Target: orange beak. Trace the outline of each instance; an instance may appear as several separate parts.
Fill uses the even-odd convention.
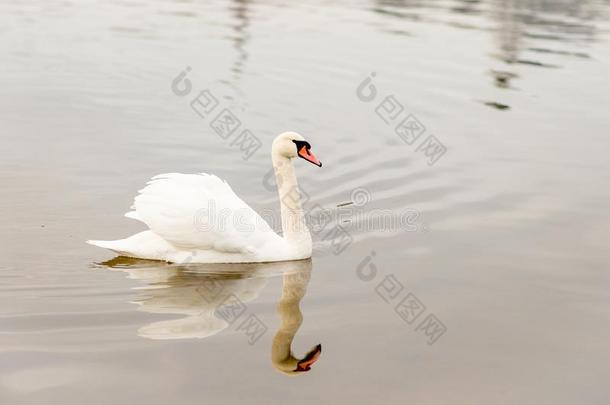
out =
[[[322,166],[322,163],[317,159],[315,155],[308,150],[306,146],[302,146],[300,150],[298,150],[298,155],[302,158],[320,167]]]

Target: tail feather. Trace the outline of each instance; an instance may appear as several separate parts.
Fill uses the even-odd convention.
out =
[[[127,256],[131,256],[128,252],[124,250],[125,238],[120,240],[109,241],[97,240],[87,240],[86,243],[95,246],[102,248],[108,249],[113,251],[120,255]]]
[[[125,214],[125,217],[137,220],[143,222],[141,218],[139,216],[136,211],[130,211]]]
[[[165,257],[168,252],[175,250],[174,247],[153,232],[148,230],[136,234],[124,239],[110,241],[96,240],[88,240],[86,243],[99,247],[111,250],[120,255],[129,257],[156,260],[166,260]]]

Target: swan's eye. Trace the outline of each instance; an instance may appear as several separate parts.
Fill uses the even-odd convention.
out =
[[[298,151],[302,149],[303,147],[304,146],[308,152],[311,148],[311,146],[307,141],[293,140],[293,143],[295,143],[297,150]]]

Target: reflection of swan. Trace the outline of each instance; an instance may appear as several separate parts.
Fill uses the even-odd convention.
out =
[[[118,257],[103,264],[126,272],[130,278],[146,282],[145,286],[137,288],[138,295],[132,302],[138,304],[141,311],[158,314],[180,314],[185,316],[179,318],[154,322],[140,328],[137,333],[143,337],[153,339],[176,339],[203,338],[214,335],[228,327],[229,323],[217,314],[217,310],[232,296],[244,303],[254,300],[267,283],[267,278],[282,273],[286,268],[284,263],[228,265],[193,265],[183,266],[169,265],[159,262]]]
[[[300,374],[300,372],[309,371],[311,367],[321,355],[321,345],[319,344],[313,348],[301,359],[296,358],[292,353],[291,347],[294,337],[302,322],[303,318],[299,305],[301,300],[305,295],[311,272],[311,260],[298,262],[298,271],[284,274],[282,295],[277,308],[281,318],[281,324],[274,338],[272,348],[272,361],[276,369],[286,374],[293,375]]]
[[[310,234],[305,224],[292,159],[298,156],[321,167],[319,160],[311,153],[309,144],[299,133],[287,132],[277,136],[272,145],[272,160],[275,171],[280,197],[283,237],[278,236],[261,217],[235,194],[227,183],[212,175],[204,174],[186,174],[172,173],[155,176],[135,199],[132,212],[126,213],[128,217],[144,222],[150,229],[125,239],[112,241],[88,241],[88,243],[115,251],[119,255],[181,263],[187,262],[208,263],[240,263],[297,260],[311,257],[312,243]]]
[[[133,302],[139,305],[142,311],[158,314],[182,314],[181,318],[154,322],[140,328],[137,333],[144,338],[155,339],[180,339],[205,338],[216,334],[230,325],[217,312],[231,295],[245,303],[255,300],[267,283],[268,278],[284,274],[282,294],[278,306],[281,323],[272,343],[272,362],[275,368],[287,374],[298,374],[303,371],[308,371],[321,354],[321,345],[317,345],[301,359],[295,358],[291,351],[291,344],[303,320],[299,305],[305,293],[310,277],[312,265],[311,260],[271,263],[255,263],[234,265],[220,264],[206,264],[182,266],[170,265],[159,262],[119,257],[101,264],[108,267],[126,272],[128,277],[146,283],[136,289],[137,297]]]
[[[248,56],[248,55],[245,49],[245,45],[249,37],[247,30],[250,20],[248,15],[249,9],[249,0],[234,0],[235,5],[231,7],[238,24],[234,25],[235,35],[233,42],[235,48],[238,52],[238,58],[235,62],[232,69],[236,75],[240,74],[243,70],[243,66]]]
[[[227,303],[229,297],[234,296],[245,304],[256,299],[271,277],[284,275],[284,288],[280,305],[282,309],[287,305],[290,312],[280,311],[283,321],[292,316],[298,318],[294,333],[302,321],[298,303],[304,294],[311,269],[311,260],[291,261],[272,263],[224,264],[207,264],[169,265],[161,262],[121,257],[117,257],[101,265],[126,272],[129,278],[144,282],[144,285],[135,289],[138,293],[133,303],[138,304],[141,311],[159,314],[181,314],[186,316],[180,318],[155,322],[139,329],[139,336],[154,339],[202,338],[216,334],[227,327],[228,323],[217,313],[217,309]],[[287,298],[293,296],[296,300]]]

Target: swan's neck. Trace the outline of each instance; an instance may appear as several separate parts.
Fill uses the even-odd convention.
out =
[[[298,186],[295,172],[291,160],[282,156],[273,155],[272,157],[280,201],[283,237],[288,240],[311,244],[311,237],[305,222],[303,210],[301,203],[301,192]]]

